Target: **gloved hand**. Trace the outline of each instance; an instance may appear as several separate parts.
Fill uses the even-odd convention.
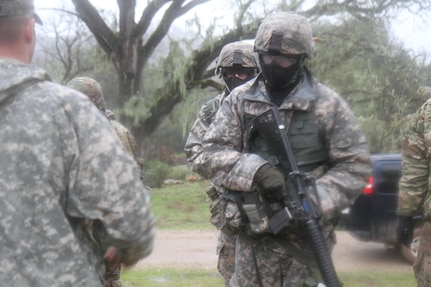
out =
[[[396,227],[397,236],[399,241],[403,244],[409,247],[411,243],[413,238],[414,222],[412,217],[408,216],[399,216],[397,220]]]
[[[264,196],[268,199],[283,200],[283,194],[286,189],[286,185],[284,177],[281,171],[269,164],[266,164],[259,168],[254,177],[253,181],[255,185],[259,188]]]
[[[332,198],[330,194],[321,186],[317,186],[317,193],[319,197],[320,208],[322,213],[322,216],[324,223],[334,223],[336,219],[338,219],[340,211],[336,199]]]

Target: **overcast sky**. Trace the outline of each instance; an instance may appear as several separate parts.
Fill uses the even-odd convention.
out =
[[[431,55],[431,36],[429,36],[431,32],[431,19],[429,23],[425,23],[413,14],[404,13],[399,15],[397,20],[393,24],[393,32],[396,38],[398,38],[404,44],[406,48],[414,50],[418,52],[426,51]],[[34,0],[37,13],[41,16],[42,20],[52,15],[52,11],[46,10],[46,8],[61,7],[63,2],[72,5],[70,0]],[[110,10],[117,9],[117,0],[92,0],[90,1],[96,8]],[[200,5],[205,8],[198,11],[200,12],[205,11],[210,11],[211,13],[210,18],[214,16],[214,9],[208,9],[208,5],[211,5],[212,3]],[[142,3],[144,6],[147,1],[141,0],[136,3]],[[220,3],[219,0],[214,0],[213,3]],[[138,7],[138,9],[142,9],[143,7]]]

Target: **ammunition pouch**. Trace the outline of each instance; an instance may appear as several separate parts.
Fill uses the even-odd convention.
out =
[[[225,197],[226,192],[222,191],[218,191],[215,186],[210,186],[205,190],[211,201],[209,208],[211,215],[210,221],[217,229],[230,236],[238,234],[243,225],[240,212],[236,203],[230,199],[226,195]]]
[[[287,215],[286,210],[287,210],[281,202],[273,202],[269,201],[262,196],[259,191],[245,192],[240,192],[230,191],[226,194],[228,199],[236,204],[241,216],[241,220],[246,230],[247,234],[251,235],[255,235],[267,233],[276,234],[289,225],[291,217]]]

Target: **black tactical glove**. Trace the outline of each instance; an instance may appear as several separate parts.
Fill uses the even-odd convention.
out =
[[[414,223],[413,218],[409,216],[399,216],[397,220],[396,227],[397,235],[399,242],[407,246],[410,246],[413,237]]]
[[[254,177],[253,182],[267,199],[279,200],[283,200],[283,194],[286,189],[285,179],[282,173],[276,168],[269,164],[266,164],[259,168]]]

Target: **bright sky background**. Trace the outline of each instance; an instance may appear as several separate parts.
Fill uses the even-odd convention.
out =
[[[398,20],[393,23],[393,32],[396,38],[405,45],[406,49],[411,49],[417,52],[421,52],[425,51],[431,54],[431,20],[427,23],[423,23],[418,17],[412,14],[405,13],[398,16]],[[34,0],[37,13],[41,16],[42,20],[51,17],[53,12],[51,11],[45,10],[46,8],[61,7],[63,3],[68,3],[66,4],[72,7],[71,0]],[[117,0],[91,0],[90,2],[97,8],[101,9],[112,10],[117,9]],[[211,15],[209,17],[214,17],[214,9],[208,9],[208,6],[221,0],[214,0],[213,3],[202,4],[203,9],[199,9],[199,13],[206,13],[202,11],[210,11]],[[140,5],[145,5],[146,0],[137,0],[137,3],[143,3]],[[142,10],[138,5],[138,16]],[[192,16],[195,10],[199,8],[199,6],[190,12]]]

